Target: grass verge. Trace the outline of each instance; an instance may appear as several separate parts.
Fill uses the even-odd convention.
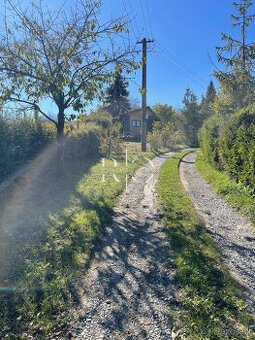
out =
[[[167,160],[161,169],[160,178],[158,188],[164,219],[165,229],[169,237],[174,263],[168,265],[176,267],[176,279],[182,288],[180,293],[181,307],[171,311],[177,333],[177,339],[211,340],[236,339],[255,339],[255,333],[249,328],[255,322],[242,299],[243,293],[239,285],[231,278],[222,262],[222,257],[219,249],[210,237],[204,224],[198,217],[192,202],[186,193],[180,181],[178,168],[181,157],[189,152],[185,151]]]
[[[75,194],[71,197],[68,205],[61,214],[51,216],[46,235],[42,244],[33,250],[33,257],[26,260],[23,278],[16,289],[11,291],[0,289],[0,339],[27,339],[31,337],[35,339],[48,339],[54,330],[63,328],[67,325],[72,317],[69,312],[70,306],[78,302],[78,296],[76,280],[77,275],[84,273],[88,265],[95,246],[100,239],[104,225],[110,221],[113,211],[113,207],[119,194],[124,190],[127,173],[129,180],[135,169],[146,162],[144,157],[151,158],[153,153],[143,153],[143,157],[130,153],[128,167],[126,167],[124,156],[115,156],[118,166],[114,167],[114,160],[106,160],[103,168],[101,160],[89,170],[77,184]],[[113,175],[119,180],[114,180]]]
[[[244,214],[251,218],[254,225],[255,223],[255,195],[254,190],[247,188],[241,183],[237,183],[233,180],[231,180],[227,174],[214,169],[206,160],[202,153],[203,152],[198,152],[196,159],[195,164],[201,175],[205,180],[209,182],[212,189],[220,196],[225,198],[229,204],[237,209]]]

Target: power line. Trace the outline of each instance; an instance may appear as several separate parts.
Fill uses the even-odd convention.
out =
[[[163,53],[163,55],[170,63],[179,67],[179,69],[180,69],[184,72],[190,75],[191,74],[193,73],[191,72],[185,67],[176,59],[171,56],[168,55],[161,47],[157,45],[157,46],[160,50],[159,49],[158,53]]]
[[[188,76],[188,74],[176,64],[172,61],[167,58],[163,55],[159,55],[159,51],[158,53],[154,51],[153,52],[154,54],[151,53],[152,56],[153,54],[153,56],[158,58],[172,70],[174,69],[182,73],[183,75]]]
[[[132,22],[134,19],[134,17],[130,17],[130,14],[132,11],[131,12],[129,11],[128,10],[124,1],[125,0],[122,0],[123,8],[129,20],[128,21],[128,29],[130,26],[130,28],[133,33],[134,37],[137,38],[137,36],[134,29]]]
[[[144,27],[145,29],[146,35],[148,35],[147,24],[146,23],[146,19],[142,3],[142,1],[141,0],[139,1],[142,13],[144,23]]]
[[[134,80],[130,79],[129,79],[132,83],[138,87],[138,89],[140,89],[140,85],[135,82]]]
[[[176,56],[163,46],[163,45],[156,42],[157,47],[177,64],[182,68],[194,79],[198,80],[199,82],[204,84],[205,83],[203,79],[202,79],[198,76],[197,75],[195,71],[191,69],[188,65],[183,62]]]
[[[160,43],[156,42],[157,46],[166,54],[175,61],[181,65],[186,69],[187,69],[188,72],[195,73],[189,66],[184,63],[179,59],[172,53],[168,50],[162,45]]]
[[[151,18],[150,13],[148,0],[146,0],[147,13],[148,15],[149,21],[149,25],[150,29],[151,37],[153,37],[152,29]]]
[[[130,1],[131,0],[127,0],[132,14],[133,14],[133,18],[132,18],[134,21],[136,27],[137,33],[137,38],[140,34],[140,33],[136,19],[135,11],[134,10]]]
[[[180,72],[187,77],[188,77],[194,81],[199,82],[199,83],[204,85],[204,81],[203,83],[199,78],[195,78],[191,73],[187,72],[187,70],[183,68],[182,67],[179,63],[179,65],[165,56],[161,56],[155,52],[154,53],[157,58],[158,58],[168,66],[169,68],[173,69],[173,67],[178,71]]]

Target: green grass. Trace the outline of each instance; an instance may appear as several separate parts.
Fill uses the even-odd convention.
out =
[[[201,151],[197,155],[195,164],[201,175],[205,180],[209,182],[212,189],[218,194],[226,199],[229,204],[248,216],[252,221],[255,225],[255,195],[254,190],[247,188],[242,184],[237,184],[234,180],[230,179],[227,174],[214,169],[206,160]]]
[[[111,219],[114,205],[118,196],[124,190],[126,173],[129,179],[136,169],[147,161],[140,155],[129,153],[129,163],[126,169],[124,156],[115,156],[119,166],[115,167],[112,160],[106,160],[104,169],[101,160],[88,171],[76,185],[76,191],[70,199],[69,203],[61,214],[51,216],[44,241],[33,250],[33,256],[26,260],[23,278],[19,283],[19,289],[14,292],[0,292],[0,339],[27,339],[29,335],[33,335],[37,339],[47,339],[54,330],[63,328],[71,321],[70,307],[79,303],[77,282],[77,278],[86,275],[86,269],[89,264],[95,245],[100,245],[100,239],[103,233],[104,227]],[[144,157],[151,158],[153,153],[143,153]],[[116,182],[113,178],[114,173],[121,182]],[[105,173],[105,183],[101,180]],[[137,160],[132,165],[132,159]]]
[[[219,249],[209,235],[203,223],[199,218],[192,203],[181,184],[178,167],[181,157],[188,152],[184,151],[167,160],[161,169],[158,187],[164,220],[165,229],[170,241],[174,261],[168,267],[176,269],[176,280],[181,285],[180,294],[181,309],[172,309],[171,314],[180,339],[209,340],[238,339],[255,339],[255,334],[248,327],[255,323],[243,300],[243,292],[239,285],[231,278],[222,262],[222,257]]]

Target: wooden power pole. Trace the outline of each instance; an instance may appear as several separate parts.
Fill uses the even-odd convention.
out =
[[[147,129],[146,110],[146,94],[147,90],[146,85],[147,76],[146,72],[147,64],[147,43],[151,43],[155,40],[148,40],[145,38],[143,38],[142,41],[139,41],[136,43],[143,44],[143,55],[142,59],[143,63],[142,70],[142,113],[141,140],[141,148],[142,152],[146,152],[146,141]]]

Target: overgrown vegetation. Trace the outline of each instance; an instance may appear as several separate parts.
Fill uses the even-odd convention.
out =
[[[174,148],[178,148],[179,145],[183,144],[184,140],[184,136],[181,132],[181,117],[175,111],[172,106],[168,106],[167,104],[162,104],[158,103],[153,106],[153,110],[155,113],[157,118],[153,123],[151,128],[147,135],[147,140],[150,145],[152,150],[156,151],[165,150],[169,150]]]
[[[255,183],[255,131],[255,124],[254,103],[252,105],[229,118],[227,122],[224,118],[218,115],[211,118],[205,122],[199,134],[200,143],[204,156],[209,163],[217,169],[226,171],[230,177],[238,183],[241,183],[254,191]]]
[[[46,124],[39,120],[29,117],[18,118],[14,119],[0,113],[0,180],[21,165],[32,159],[44,148],[55,140],[56,132],[54,127],[50,124]]]
[[[174,124],[170,122],[163,124],[157,121],[153,123],[152,132],[149,132],[147,136],[147,140],[150,145],[152,150],[157,151],[161,149],[169,150],[174,148],[181,144],[182,140],[182,137],[179,131],[175,131],[174,126]]]
[[[210,164],[216,168],[219,168],[221,163],[220,161],[219,150],[219,142],[220,130],[223,124],[221,123],[223,122],[220,116],[218,115],[214,115],[205,121],[203,125],[198,134],[198,138],[201,149],[202,147],[203,153],[204,155]]]
[[[96,112],[92,112],[88,115],[82,116],[82,122],[88,127],[96,127],[99,133],[100,144],[99,149],[101,155],[106,156],[110,156],[115,154],[121,154],[122,149],[121,145],[122,141],[121,130],[121,123],[114,121],[112,115],[104,108],[99,108]]]
[[[9,293],[0,292],[0,338],[25,339],[31,334],[37,339],[47,339],[56,326],[64,327],[70,320],[69,308],[71,304],[77,303],[77,287],[74,282],[77,275],[86,269],[95,246],[99,241],[102,234],[104,225],[109,222],[112,214],[112,209],[118,195],[124,189],[127,172],[129,178],[136,168],[145,162],[144,158],[134,154],[129,154],[129,163],[127,168],[125,164],[125,156],[116,157],[119,166],[115,167],[112,160],[105,160],[105,168],[100,161],[90,169],[76,186],[76,193],[71,197],[70,202],[61,215],[51,216],[45,237],[41,245],[34,249],[33,256],[26,261],[24,271],[24,278],[20,280],[18,290]],[[116,182],[113,178],[114,173],[121,182]],[[144,157],[151,157],[152,153],[146,153]],[[103,179],[103,173],[105,177],[105,183]],[[132,163],[132,159],[137,161]]]
[[[0,115],[0,132],[1,136],[0,143],[0,180],[14,172],[20,166],[25,165],[37,156],[48,146],[56,144],[56,137],[57,133],[54,125],[43,121],[30,115],[23,117],[11,117]],[[103,143],[104,134],[106,129],[94,122],[94,124],[82,124],[79,129],[70,127],[59,147],[61,150],[63,161],[86,158],[91,154],[95,157],[99,156]],[[113,134],[111,144],[116,145],[115,139],[119,138],[118,134]],[[110,119],[107,124],[113,125]]]
[[[253,188],[255,194],[255,110],[255,104],[241,111],[230,120],[224,130],[224,133],[219,140],[219,150],[220,158],[223,164],[224,169],[226,170],[230,177],[243,184],[248,187]]]
[[[216,47],[218,61],[225,65],[225,70],[219,70],[215,71],[215,75],[219,82],[220,88],[210,107],[214,115],[204,123],[199,133],[199,140],[205,160],[213,167],[224,172],[222,179],[224,179],[221,186],[216,185],[216,189],[220,192],[222,190],[226,192],[226,197],[232,197],[231,200],[237,200],[237,207],[243,198],[245,202],[242,192],[240,199],[235,195],[244,185],[243,193],[249,192],[250,195],[254,195],[255,189],[255,136],[254,129],[255,125],[254,102],[255,85],[254,70],[254,43],[249,42],[249,31],[250,27],[254,22],[255,16],[251,11],[253,3],[249,0],[241,0],[233,3],[236,12],[230,16],[232,21],[232,27],[239,29],[239,37],[233,34],[222,33],[222,38],[223,46]],[[225,187],[226,182],[231,183],[230,188]],[[230,181],[225,178],[226,174],[230,176]],[[201,158],[199,164],[202,166]]]
[[[228,203],[239,210],[243,213],[247,215],[252,221],[255,225],[255,199],[254,190],[246,187],[241,183],[237,183],[232,178],[231,180],[226,172],[221,172],[216,169],[209,164],[205,157],[202,153],[198,153],[196,159],[195,163],[197,168],[204,179],[209,182],[213,190],[218,194],[226,199]]]
[[[220,251],[209,235],[203,223],[199,218],[191,201],[185,191],[180,181],[178,167],[181,157],[188,152],[184,151],[169,159],[161,168],[160,181],[158,188],[161,200],[165,229],[168,234],[175,262],[168,265],[176,268],[176,279],[182,286],[180,298],[182,305],[181,310],[172,310],[172,316],[175,322],[175,331],[180,339],[192,339],[196,340],[215,339],[221,340],[232,339],[254,339],[255,333],[249,328],[255,321],[242,300],[243,292],[239,285],[231,278],[222,262]]]

